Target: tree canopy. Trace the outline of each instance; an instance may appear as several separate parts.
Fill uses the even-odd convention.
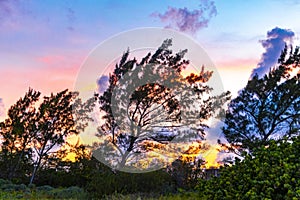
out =
[[[19,101],[8,110],[8,117],[5,121],[0,123],[0,133],[2,137],[2,147],[1,156],[3,168],[1,175],[5,178],[11,179],[20,176],[24,178],[30,177],[30,183],[32,183],[38,170],[42,166],[47,166],[50,157],[58,151],[62,145],[66,144],[67,137],[73,134],[78,134],[88,124],[86,124],[91,118],[86,114],[92,110],[95,101],[91,99],[84,103],[77,99],[78,93],[65,90],[56,94],[51,94],[49,97],[45,96],[41,102],[39,102],[41,93],[30,89]]]
[[[98,136],[104,141],[93,154],[109,165],[124,171],[126,166],[134,167],[140,169],[146,164],[149,169],[153,166],[155,167],[159,162],[168,158],[168,154],[178,153],[178,147],[173,148],[167,148],[177,143],[195,140],[202,140],[205,134],[205,129],[208,127],[206,121],[221,109],[223,104],[229,97],[229,93],[225,93],[218,96],[213,96],[209,93],[214,89],[206,85],[213,73],[212,71],[205,71],[203,66],[199,74],[191,74],[185,77],[183,76],[182,71],[189,65],[189,61],[184,59],[187,50],[182,50],[175,54],[171,51],[172,40],[166,39],[162,44],[153,54],[149,53],[139,61],[134,58],[129,58],[129,50],[123,55],[120,61],[115,67],[114,71],[109,76],[109,85],[105,92],[99,96],[100,110],[103,114],[104,123],[100,126]],[[159,161],[159,157],[147,160],[149,151],[165,156],[166,157]],[[144,160],[138,163],[133,160]]]
[[[240,91],[238,96],[230,102],[226,113],[225,124],[223,128],[223,132],[230,145],[223,144],[227,149],[240,155],[242,151],[250,153],[256,148],[260,146],[268,146],[271,140],[279,141],[285,136],[290,138],[299,134],[300,122],[299,124],[300,108],[300,67],[299,63],[300,57],[299,48],[293,49],[289,52],[287,46],[283,51],[281,56],[278,60],[278,64],[271,69],[269,73],[260,78],[257,75],[249,80],[245,88]]]

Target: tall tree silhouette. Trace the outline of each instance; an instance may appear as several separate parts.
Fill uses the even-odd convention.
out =
[[[175,54],[171,51],[172,40],[166,39],[162,44],[153,54],[149,53],[139,62],[135,59],[129,59],[129,50],[123,55],[120,61],[115,67],[114,71],[109,77],[109,85],[107,89],[99,98],[100,110],[103,114],[104,123],[100,126],[98,135],[103,142],[94,153],[95,156],[100,157],[104,161],[120,170],[125,170],[128,166],[140,168],[147,162],[144,158],[149,158],[149,151],[163,150],[172,154],[172,149],[166,149],[168,144],[188,141],[194,139],[203,139],[207,125],[205,120],[211,117],[216,110],[225,102],[229,94],[225,93],[220,96],[216,97],[209,95],[212,89],[206,84],[212,75],[212,71],[205,71],[204,66],[199,74],[191,74],[185,78],[181,72],[189,65],[189,61],[184,59],[187,50],[183,50]],[[156,159],[149,159],[147,164],[149,168],[157,164]],[[136,160],[143,161],[137,163]]]
[[[231,101],[226,114],[225,125],[223,128],[223,132],[230,145],[222,144],[225,148],[240,155],[243,152],[251,153],[256,147],[269,145],[271,140],[280,140],[284,137],[289,138],[299,134],[300,106],[300,68],[299,63],[300,57],[299,48],[289,50],[286,46],[278,60],[278,65],[271,69],[270,72],[261,78],[256,75],[249,81],[244,89],[240,91],[238,97]]]

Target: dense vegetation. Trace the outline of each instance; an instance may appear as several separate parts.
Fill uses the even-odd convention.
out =
[[[142,132],[135,136],[125,137],[117,125],[117,121],[112,114],[111,103],[108,97],[112,94],[109,88],[103,95],[93,97],[86,102],[80,100],[77,93],[63,91],[48,97],[40,98],[41,93],[31,89],[8,110],[8,116],[6,120],[0,123],[0,131],[2,143],[0,154],[0,199],[97,199],[101,198],[112,199],[136,199],[141,197],[145,199],[291,199],[300,199],[300,138],[299,134],[300,114],[300,92],[299,72],[300,54],[298,48],[289,52],[285,48],[276,66],[266,75],[262,77],[254,76],[236,98],[230,102],[226,115],[223,131],[228,143],[219,143],[224,151],[237,153],[238,157],[229,165],[225,164],[220,170],[219,176],[207,179],[201,167],[204,162],[200,159],[186,159],[182,156],[166,167],[155,171],[144,173],[130,173],[110,168],[91,155],[88,147],[81,144],[68,144],[67,136],[76,135],[83,131],[91,119],[88,114],[93,110],[96,101],[100,100],[102,110],[106,112],[105,123],[101,130],[112,134],[110,142],[116,146],[125,145],[121,164],[125,166],[129,154],[143,149],[139,142],[148,138],[141,138]],[[164,109],[166,115],[177,123],[180,118],[177,99],[170,98],[170,103],[163,98],[171,94],[169,90],[161,86],[150,85],[139,88],[131,99],[131,105],[135,105],[135,109],[142,109],[149,102],[156,106],[160,101],[168,102]],[[173,68],[181,70],[180,65],[189,63],[183,60],[184,53],[173,55],[168,49],[170,41],[166,41],[153,56],[149,55],[139,64],[143,65],[148,62],[158,63],[163,61]],[[135,60],[127,60],[127,52],[117,67],[115,72],[110,78],[111,85],[130,68]],[[212,74],[202,71],[200,75],[191,75],[187,77],[184,87],[191,83],[194,87],[196,81],[208,79]],[[211,116],[215,106],[212,97],[208,102],[210,106],[203,105],[207,112],[201,119],[206,119]],[[66,155],[71,152],[76,155],[73,161],[68,160]],[[223,104],[229,96],[224,93],[219,104]],[[201,135],[207,127],[204,123],[200,130],[195,131]],[[139,119],[147,121],[151,117],[143,115]],[[162,142],[153,136],[151,142]],[[132,112],[132,119],[137,119]],[[113,128],[117,132],[109,132]],[[140,125],[147,127],[146,123]],[[194,90],[200,89],[195,86]],[[155,97],[150,95],[156,93]],[[154,61],[159,58],[159,62]]]
[[[243,161],[237,160],[233,166],[228,166],[222,169],[220,177],[206,181],[202,180],[197,187],[198,192],[200,199],[300,199],[300,161],[299,157],[300,151],[300,137],[291,139],[291,141],[284,139],[277,143],[276,141],[272,140],[268,146],[259,148],[253,151],[252,156],[247,154]]]

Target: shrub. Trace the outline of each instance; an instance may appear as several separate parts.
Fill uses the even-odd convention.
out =
[[[10,184],[11,182],[7,180],[1,179],[0,180],[0,187],[3,185]]]
[[[54,188],[48,185],[46,185],[37,187],[36,188],[37,191],[46,192],[52,191]]]
[[[58,199],[85,199],[87,198],[87,194],[85,193],[83,189],[76,186],[73,186],[68,188],[62,189],[57,189],[50,191],[51,197]]]
[[[201,180],[197,188],[200,199],[281,199],[300,199],[300,161],[299,157],[300,153],[300,137],[296,138],[293,138],[292,141],[282,140],[279,144],[273,141],[268,147],[262,147],[257,149],[253,152],[253,156],[247,155],[243,161],[236,160],[236,163],[230,167],[226,167],[221,170],[221,174],[219,178],[214,178],[210,180]]]

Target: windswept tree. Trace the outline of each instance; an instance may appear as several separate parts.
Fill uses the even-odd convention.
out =
[[[52,94],[48,97],[44,97],[42,101],[38,104],[40,93],[30,89],[25,95],[25,96],[9,109],[8,114],[8,118],[0,124],[1,129],[0,132],[3,140],[1,153],[2,163],[7,166],[8,177],[13,179],[13,176],[21,166],[28,170],[22,175],[26,177],[30,176],[30,183],[33,182],[37,172],[40,168],[47,165],[48,159],[52,157],[66,142],[66,138],[73,134],[77,134],[86,127],[89,120],[91,120],[88,113],[92,111],[95,101],[93,98],[84,103],[79,99],[77,97],[79,93],[65,90],[56,94]],[[28,167],[32,169],[29,171]]]
[[[1,151],[1,159],[0,163],[1,169],[1,177],[8,179],[18,178],[27,174],[31,168],[32,158],[32,149],[30,145],[34,136],[36,116],[35,115],[36,109],[34,106],[38,100],[40,96],[40,92],[32,91],[34,90],[30,89],[29,90],[24,97],[19,99],[8,111],[8,118],[4,121],[0,123],[0,133],[2,142]]]
[[[229,105],[227,110],[223,132],[229,144],[222,144],[226,149],[239,155],[243,152],[251,153],[256,148],[269,145],[271,140],[279,141],[284,137],[290,138],[299,135],[300,121],[300,63],[299,65],[300,57],[299,48],[291,49],[289,53],[286,46],[278,60],[278,65],[271,69],[270,72],[261,78],[256,75],[249,81],[244,89],[240,91],[238,97],[232,100]]]
[[[214,72],[210,71],[205,71],[203,66],[199,74],[194,74],[184,77],[182,73],[185,68],[189,65],[189,61],[184,59],[187,50],[183,50],[173,55],[171,48],[172,40],[166,39],[163,43],[153,54],[149,53],[139,61],[129,58],[129,50],[124,54],[109,77],[109,85],[105,92],[99,97],[100,110],[103,114],[104,123],[100,126],[98,135],[101,139],[100,146],[94,151],[94,155],[111,166],[121,170],[127,171],[131,166],[137,169],[146,168],[150,169],[158,164],[159,160],[159,155],[168,158],[167,154],[180,153],[177,144],[189,141],[202,140],[205,134],[205,130],[207,127],[206,120],[213,116],[213,115],[228,98],[229,94],[225,93],[217,97],[209,94],[213,89],[206,84]]]
[[[62,146],[66,144],[67,137],[76,134],[76,135],[83,131],[88,124],[92,119],[90,115],[95,105],[95,98],[93,97],[84,102],[78,97],[78,92],[72,92],[65,90],[56,94],[52,94],[48,97],[44,97],[43,102],[39,106],[39,108],[36,114],[37,121],[36,126],[36,131],[34,135],[33,143],[33,147],[36,157],[37,157],[35,162],[33,171],[31,175],[30,183],[32,183],[35,177],[36,172],[41,166],[41,164],[47,163],[48,158],[51,154],[55,154]]]

